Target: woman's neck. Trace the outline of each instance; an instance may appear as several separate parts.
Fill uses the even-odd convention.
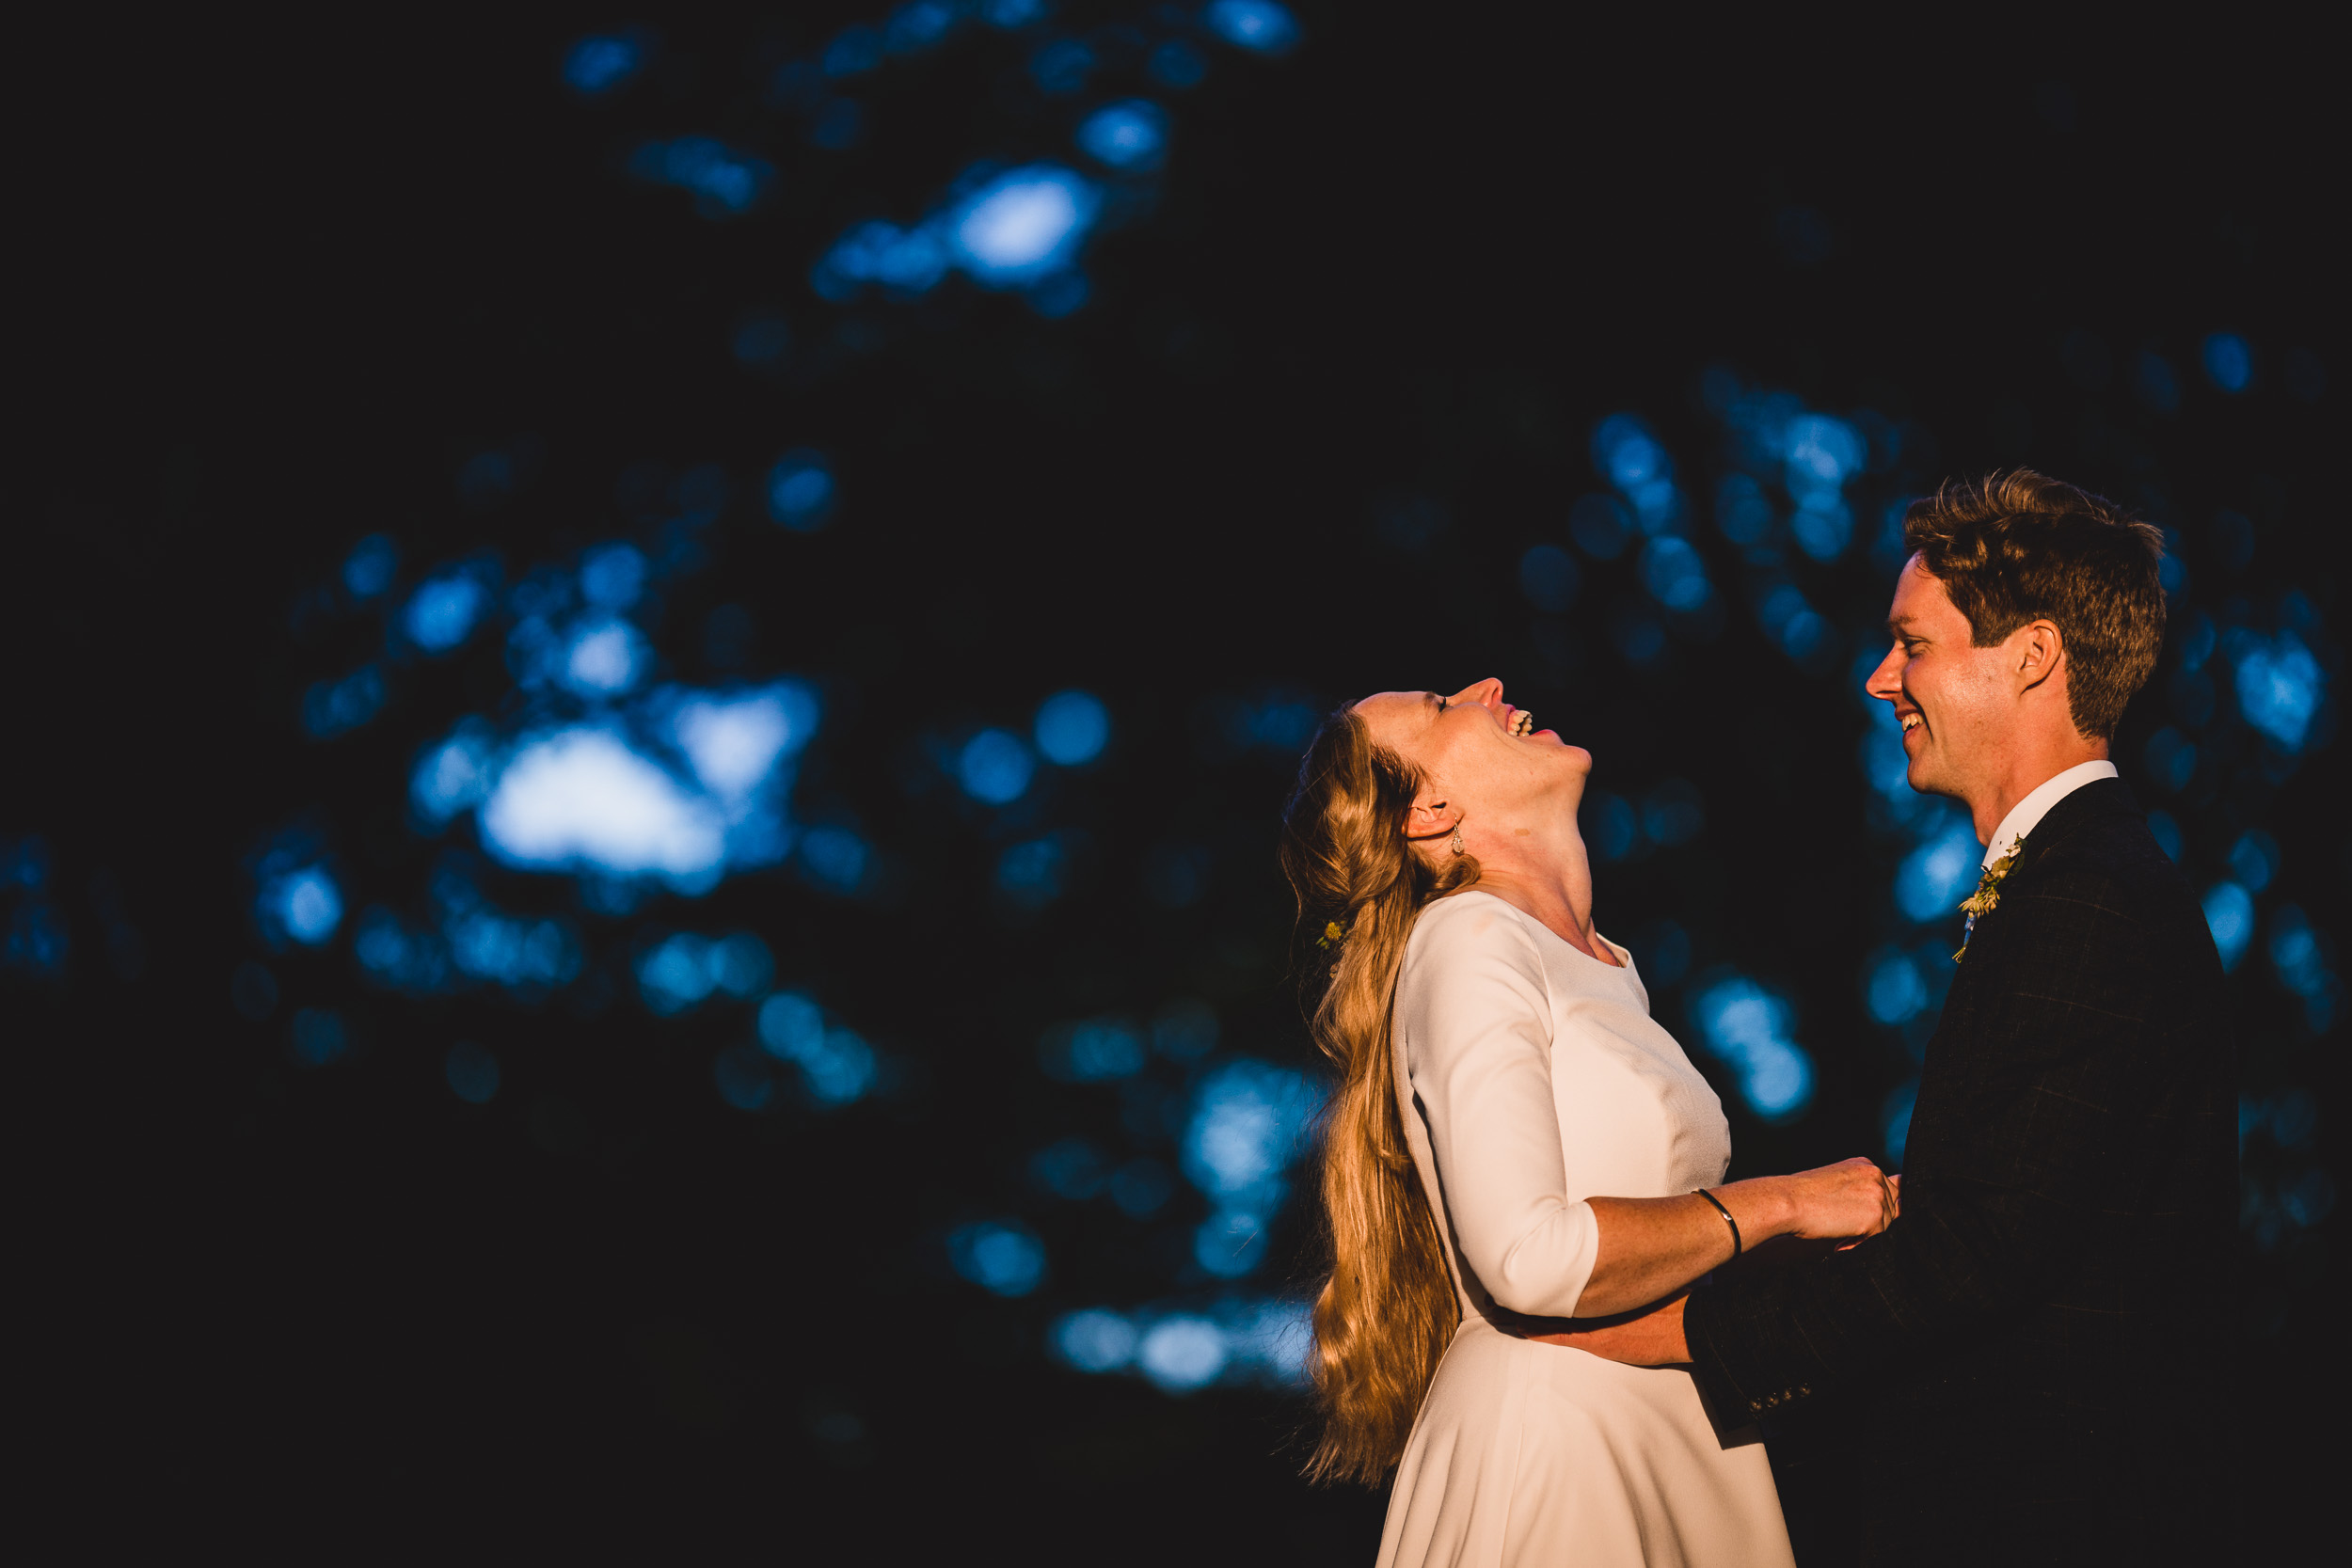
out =
[[[1473,848],[1482,868],[1475,888],[1511,903],[1581,951],[1605,964],[1618,966],[1620,959],[1596,934],[1593,920],[1593,887],[1588,852],[1570,815],[1565,832],[1533,828],[1506,829]]]

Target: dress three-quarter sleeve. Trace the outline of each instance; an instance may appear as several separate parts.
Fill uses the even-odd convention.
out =
[[[1531,1316],[1571,1317],[1597,1258],[1598,1223],[1588,1202],[1570,1200],[1551,1078],[1552,1011],[1542,962],[1532,935],[1509,910],[1481,899],[1442,902],[1427,910],[1400,977],[1396,1022],[1412,1088],[1427,1128],[1448,1219],[1464,1262],[1496,1305]]]

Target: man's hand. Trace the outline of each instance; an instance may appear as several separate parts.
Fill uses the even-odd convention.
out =
[[[1687,1292],[1642,1312],[1613,1319],[1594,1321],[1593,1326],[1565,1332],[1528,1336],[1541,1342],[1578,1348],[1606,1359],[1635,1366],[1662,1366],[1687,1363],[1691,1359],[1682,1327]]]

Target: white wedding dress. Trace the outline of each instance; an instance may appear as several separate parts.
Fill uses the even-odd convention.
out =
[[[1517,1315],[1571,1317],[1596,1260],[1599,1229],[1587,1197],[1681,1195],[1722,1180],[1731,1149],[1720,1101],[1671,1036],[1649,1017],[1647,994],[1624,950],[1617,969],[1587,956],[1504,900],[1473,891],[1438,901],[1423,911],[1407,946],[1395,1003],[1397,1090],[1418,1174],[1446,1230],[1464,1316],[1422,1405],[1393,1486],[1378,1560],[1381,1568],[1588,1565],[1790,1568],[1793,1561],[1766,1451],[1753,1428],[1719,1431],[1685,1370],[1628,1368],[1576,1350],[1523,1339],[1498,1326]]]

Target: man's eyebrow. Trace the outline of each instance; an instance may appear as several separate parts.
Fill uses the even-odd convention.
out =
[[[1903,636],[1906,629],[1914,624],[1914,617],[1907,615],[1890,618],[1885,624],[1885,628],[1890,636],[1899,638]]]

